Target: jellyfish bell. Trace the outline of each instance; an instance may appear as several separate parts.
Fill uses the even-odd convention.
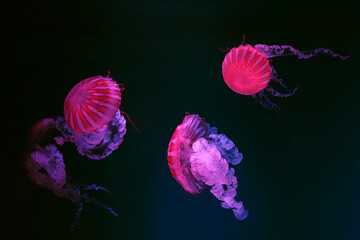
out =
[[[250,95],[261,105],[265,108],[279,111],[279,107],[270,101],[267,93],[269,93],[273,96],[282,98],[292,96],[298,88],[291,90],[284,84],[282,79],[278,77],[278,75],[274,67],[269,65],[269,59],[276,57],[293,55],[298,57],[298,59],[308,59],[313,57],[320,53],[330,55],[344,60],[350,56],[342,56],[333,52],[331,49],[319,48],[308,51],[300,51],[288,45],[273,45],[257,44],[253,47],[249,44],[244,45],[242,44],[238,47],[232,48],[226,55],[222,64],[222,72],[225,83],[235,92],[244,95]],[[285,93],[279,92],[272,87],[272,83],[274,83],[285,89]]]
[[[231,49],[229,53],[226,55],[224,60],[222,64],[222,71],[224,80],[229,87],[233,91],[243,95],[251,95],[259,92],[265,88],[268,84],[270,80],[271,68],[269,62],[266,58],[265,54],[248,44],[244,46],[242,45],[236,48]]]
[[[125,90],[108,77],[97,76],[86,79],[77,84],[70,92],[65,101],[64,113],[65,117],[58,116],[55,120],[51,118],[47,118],[40,121],[31,128],[27,150],[25,156],[25,166],[29,176],[37,185],[48,189],[56,196],[66,198],[77,204],[78,208],[72,230],[78,221],[81,213],[84,207],[84,203],[93,203],[106,209],[115,216],[118,214],[111,209],[90,195],[89,191],[96,190],[102,190],[108,193],[111,193],[104,188],[95,184],[87,185],[75,182],[66,172],[62,153],[58,149],[58,145],[62,145],[66,142],[71,142],[75,144],[79,153],[93,159],[101,159],[106,157],[119,147],[126,132],[126,120],[120,113],[119,109],[121,98],[121,91]]]
[[[90,133],[102,127],[111,121],[115,116],[121,102],[121,92],[122,90],[116,82],[112,78],[99,76],[95,76],[81,81],[76,85],[73,88],[69,93],[65,100],[64,109],[64,115],[68,126],[74,131],[78,133]]]
[[[60,146],[67,142],[73,142],[77,147],[79,153],[93,159],[97,160],[105,158],[118,148],[121,143],[126,132],[126,120],[120,113],[119,108],[121,101],[121,94],[124,88],[119,86],[112,78],[99,76],[95,76],[81,81],[73,88],[65,99],[64,110],[64,118],[60,117],[56,118],[56,127],[63,135],[56,137],[56,141]]]
[[[208,186],[211,188],[210,192],[218,199],[222,202],[221,206],[228,209],[232,209],[234,215],[237,219],[242,220],[246,218],[248,214],[241,201],[235,201],[237,182],[235,175],[234,177],[235,170],[228,165],[240,164],[243,155],[239,153],[234,143],[223,134],[217,134],[217,128],[212,127],[197,115],[193,114],[185,117],[183,121],[176,129],[169,144],[168,153],[168,165],[173,176],[182,187],[188,192],[194,195],[198,194],[205,190]]]
[[[173,176],[182,187],[188,192],[195,195],[202,192],[206,187],[204,183],[196,179],[193,174],[190,170],[190,158],[193,153],[192,144],[199,138],[204,137],[208,137],[209,131],[208,127],[205,123],[199,116],[195,115],[189,115],[184,118],[182,123],[176,129],[170,141],[168,149],[168,164],[171,172]]]

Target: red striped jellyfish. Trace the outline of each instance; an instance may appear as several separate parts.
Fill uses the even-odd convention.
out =
[[[104,208],[110,212],[113,216],[119,216],[112,209],[91,196],[91,191],[100,190],[110,193],[108,190],[100,186],[94,184],[90,185],[76,183],[66,172],[66,167],[64,161],[63,154],[58,149],[53,136],[59,134],[55,120],[51,118],[46,118],[37,123],[30,132],[30,137],[27,152],[25,155],[25,167],[30,178],[39,186],[44,187],[52,192],[55,196],[66,198],[77,204],[78,209],[75,220],[71,227],[72,231],[73,230],[79,219],[85,203],[92,203]]]
[[[268,99],[268,94],[277,97],[288,97],[293,95],[297,89],[291,90],[283,83],[283,79],[279,78],[277,73],[274,67],[269,64],[269,59],[282,56],[294,55],[298,57],[298,59],[308,59],[313,57],[320,53],[330,55],[344,60],[350,56],[342,56],[333,52],[331,49],[319,48],[312,50],[302,52],[289,45],[274,45],[256,44],[254,47],[249,44],[242,44],[238,47],[232,48],[226,55],[222,65],[222,72],[224,80],[230,89],[237,93],[244,95],[250,95],[262,106],[267,109],[273,109],[279,112],[279,107]],[[286,93],[281,93],[277,91],[271,86],[274,83],[279,85],[285,89]]]
[[[248,212],[244,207],[242,202],[235,200],[237,185],[237,179],[235,175],[235,170],[228,165],[236,165],[240,163],[243,157],[233,142],[223,134],[217,134],[217,127],[212,127],[197,115],[193,114],[185,117],[182,123],[178,125],[170,141],[167,154],[169,168],[173,176],[180,185],[188,192],[194,195],[202,193],[207,187],[211,187],[210,191],[215,197],[221,201],[221,207],[228,209],[232,209],[234,216],[239,220],[243,220],[247,217]]]
[[[120,113],[119,109],[121,101],[121,94],[124,90],[123,86],[116,83],[112,78],[99,76],[84,79],[72,88],[65,100],[64,107],[64,118],[59,116],[56,120],[56,126],[63,136],[56,138],[57,143],[61,145],[68,141],[74,143],[77,147],[78,152],[82,155],[86,155],[89,158],[97,160],[105,158],[118,148],[121,143],[126,132],[126,120]]]

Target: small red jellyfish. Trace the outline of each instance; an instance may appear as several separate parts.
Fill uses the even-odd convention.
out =
[[[79,133],[90,133],[102,127],[111,121],[114,117],[120,105],[121,99],[121,92],[122,90],[116,82],[112,78],[99,76],[95,76],[81,81],[76,85],[73,88],[69,93],[65,100],[64,109],[64,115],[68,126],[73,130]]]
[[[235,165],[240,163],[243,157],[233,142],[223,134],[217,134],[217,128],[212,127],[197,115],[193,114],[185,117],[183,121],[176,129],[170,141],[167,155],[169,168],[173,176],[182,187],[188,192],[194,195],[199,194],[208,187],[211,188],[210,192],[221,201],[221,207],[228,209],[232,209],[234,216],[239,220],[243,220],[247,217],[248,212],[244,207],[242,202],[235,200],[237,184],[237,178],[234,176],[235,170],[228,165]]]
[[[271,67],[268,59],[281,56],[295,55],[300,59],[308,59],[320,53],[328,54],[334,57],[338,57],[342,60],[344,60],[350,56],[342,56],[331,51],[333,50],[321,48],[302,52],[288,45],[273,45],[269,46],[262,44],[258,44],[253,47],[248,44],[244,45],[242,44],[238,47],[232,48],[225,58],[222,64],[222,72],[225,83],[235,92],[244,95],[250,95],[265,108],[279,110],[278,106],[269,100],[266,94],[267,91],[272,95],[278,97],[285,97],[292,96],[298,88],[296,88],[292,91],[284,84],[282,79],[278,78],[277,73],[272,65]],[[285,89],[289,93],[279,93],[268,84],[273,82],[275,82]]]
[[[224,61],[222,65],[223,77],[227,85],[234,91],[240,94],[245,95],[251,95],[259,92],[265,88],[268,84],[270,80],[271,68],[265,54],[256,49],[250,45],[242,45],[237,48],[233,48],[226,56]]]
[[[66,98],[64,105],[64,118],[60,117],[56,118],[56,127],[63,134],[55,139],[58,144],[62,145],[66,142],[73,142],[77,147],[79,153],[93,159],[97,160],[105,158],[118,148],[121,143],[126,132],[126,120],[120,113],[119,107],[121,102],[121,94],[124,88],[119,86],[112,78],[99,76],[95,76],[83,80],[73,87]]]

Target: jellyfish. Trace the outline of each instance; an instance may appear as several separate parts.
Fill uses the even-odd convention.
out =
[[[176,129],[170,141],[167,154],[168,158],[168,165],[173,176],[180,185],[188,192],[194,195],[202,193],[207,187],[211,187],[210,191],[215,197],[221,201],[221,206],[226,209],[232,209],[234,216],[239,220],[243,220],[247,217],[248,212],[244,207],[242,202],[235,199],[237,192],[237,179],[235,175],[235,170],[228,165],[236,165],[240,163],[243,157],[233,142],[223,134],[217,134],[217,127],[212,127],[197,115],[193,114],[185,117],[183,121]]]
[[[350,56],[342,56],[333,52],[331,49],[319,48],[312,50],[302,52],[288,45],[272,45],[268,46],[264,44],[256,44],[254,47],[249,44],[242,44],[238,47],[232,48],[227,54],[222,64],[222,72],[224,80],[230,89],[237,93],[244,95],[250,95],[262,106],[267,109],[281,110],[277,105],[270,101],[267,94],[268,93],[276,97],[288,97],[293,95],[297,89],[291,90],[283,83],[283,79],[279,78],[277,73],[274,67],[270,65],[269,60],[275,57],[293,55],[297,56],[300,59],[307,59],[315,56],[319,53],[327,54],[344,60]],[[273,83],[278,84],[285,89],[286,93],[281,93],[275,90],[271,85]]]
[[[56,126],[63,136],[56,137],[57,143],[61,145],[67,142],[72,142],[76,145],[78,152],[82,155],[86,155],[88,158],[97,160],[105,158],[118,148],[121,143],[126,132],[126,120],[121,114],[119,110],[121,99],[121,94],[124,89],[121,84],[121,88],[112,78],[99,76],[95,76],[83,80],[73,87],[66,98],[64,106],[64,117],[58,117],[56,120]]]
[[[66,167],[64,162],[63,155],[58,149],[52,135],[57,134],[56,120],[50,118],[46,118],[37,123],[30,131],[30,137],[27,152],[25,156],[25,167],[30,178],[39,186],[44,187],[51,191],[56,197],[63,197],[68,199],[75,203],[78,207],[75,220],[71,227],[73,231],[79,219],[85,203],[93,203],[108,210],[113,216],[118,216],[116,212],[90,195],[89,190],[102,190],[110,194],[108,190],[100,186],[94,184],[88,185],[76,183],[66,172]]]
[[[60,116],[57,117],[55,123],[56,128],[60,131],[62,136],[55,137],[56,142],[60,145],[62,145],[66,142],[72,142],[76,145],[78,153],[91,159],[98,160],[102,159],[110,155],[113,151],[117,149],[123,141],[126,130],[126,121],[123,115],[121,115],[119,109],[115,115],[114,119],[107,124],[91,133],[78,133],[70,129],[66,123],[65,118]]]

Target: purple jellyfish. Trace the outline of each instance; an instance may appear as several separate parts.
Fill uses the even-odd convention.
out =
[[[50,118],[42,120],[33,127],[30,133],[30,141],[26,155],[25,166],[28,172],[29,177],[38,185],[48,189],[56,196],[66,198],[77,204],[78,208],[75,220],[71,227],[73,230],[78,221],[83,208],[84,203],[93,203],[106,209],[115,216],[118,214],[110,208],[89,195],[88,190],[102,190],[108,193],[111,193],[101,186],[93,185],[76,184],[72,181],[70,176],[66,174],[64,161],[63,160],[63,154],[60,153],[51,137],[53,134],[58,132],[57,127],[57,122]]]
[[[222,202],[221,206],[227,209],[231,209],[238,220],[243,220],[247,217],[248,212],[244,207],[242,202],[235,200],[237,185],[237,180],[234,169],[229,167],[229,164],[236,165],[240,163],[243,157],[233,142],[222,134],[217,134],[217,127],[212,127],[197,115],[186,115],[183,121],[176,129],[169,144],[168,151],[168,162],[172,175],[185,190],[194,195],[200,193],[208,187],[211,187],[210,192],[218,199]]]
[[[66,123],[65,118],[61,117],[57,117],[55,124],[57,129],[60,131],[63,137],[59,136],[55,138],[56,142],[60,145],[63,145],[66,141],[72,142],[76,145],[78,152],[82,155],[86,155],[88,158],[97,160],[102,159],[110,155],[113,151],[117,149],[122,142],[126,131],[126,122],[125,118],[121,115],[118,109],[112,121],[100,128],[90,133],[79,133],[70,129]]]

